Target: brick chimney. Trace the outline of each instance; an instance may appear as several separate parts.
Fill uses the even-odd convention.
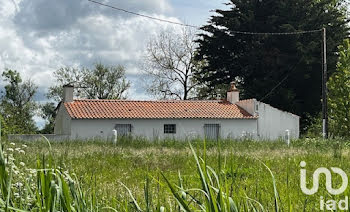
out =
[[[65,85],[63,87],[63,100],[64,104],[66,102],[73,102],[73,96],[74,86],[73,86],[69,84]]]
[[[239,90],[236,88],[235,83],[236,82],[231,82],[230,84],[230,88],[227,92],[227,101],[231,103],[232,104],[234,104],[239,101]]]

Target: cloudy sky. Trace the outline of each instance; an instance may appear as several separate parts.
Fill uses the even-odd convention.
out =
[[[44,94],[49,86],[55,83],[51,73],[63,66],[91,67],[96,62],[101,62],[108,65],[122,64],[126,67],[128,79],[133,83],[128,95],[132,99],[141,99],[150,98],[139,85],[142,77],[139,65],[142,59],[146,42],[157,32],[170,26],[169,24],[159,22],[136,16],[131,15],[97,5],[86,0],[56,0],[52,1],[42,0],[0,0],[0,73],[6,68],[14,69],[20,72],[24,79],[32,79],[40,88],[35,100],[46,101]],[[227,0],[101,0],[97,0],[101,2],[125,9],[156,17],[173,21],[196,25],[203,25],[212,14],[210,10],[226,7],[222,4]],[[3,89],[3,83],[0,79],[0,89]]]

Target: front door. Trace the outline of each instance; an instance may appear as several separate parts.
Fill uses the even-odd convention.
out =
[[[121,137],[130,135],[131,131],[131,124],[116,124],[115,126],[115,130],[117,131],[118,138],[119,136]]]
[[[208,140],[218,140],[220,136],[220,124],[205,124],[204,127],[205,138]]]

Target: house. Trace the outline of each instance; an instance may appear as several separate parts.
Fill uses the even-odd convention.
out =
[[[67,136],[71,139],[91,139],[95,138],[110,139],[114,139],[116,129],[117,137],[129,135],[146,138],[150,140],[170,138],[181,140],[195,138],[205,138],[210,139],[251,137],[257,139],[268,139],[272,140],[277,139],[286,135],[286,130],[288,130],[292,138],[299,138],[299,117],[293,114],[279,110],[267,104],[258,101],[254,99],[242,100],[239,99],[239,91],[232,82],[231,87],[227,93],[227,100],[170,100],[162,101],[114,100],[93,100],[89,99],[73,100],[73,86],[64,86],[63,101],[58,108],[54,131],[56,135],[60,135]]]

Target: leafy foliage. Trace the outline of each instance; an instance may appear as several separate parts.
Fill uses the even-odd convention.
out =
[[[52,134],[54,131],[54,123],[56,116],[56,108],[55,103],[51,102],[48,102],[43,105],[40,106],[41,112],[41,116],[45,121],[46,119],[46,123],[43,129],[41,130],[40,131],[41,134]]]
[[[339,46],[339,59],[337,65],[337,70],[330,78],[328,83],[329,93],[329,114],[331,130],[332,133],[338,136],[345,136],[350,137],[350,40],[346,39],[343,44]]]
[[[125,77],[125,70],[123,66],[106,66],[100,63],[97,63],[92,70],[85,68],[80,69],[67,67],[59,69],[54,73],[57,83],[57,85],[50,87],[47,96],[49,98],[51,98],[58,102],[61,101],[63,92],[63,85],[70,84],[75,86],[75,96],[82,98],[95,99],[120,99],[125,98],[125,94],[126,90],[130,87],[130,82],[127,81]]]
[[[5,93],[1,96],[0,111],[4,121],[4,125],[6,126],[7,132],[13,134],[30,133],[34,133],[37,129],[33,119],[34,113],[35,115],[36,105],[34,101],[34,97],[37,87],[31,80],[23,81],[20,75],[17,71],[6,69],[2,74],[3,80],[9,84],[5,84]]]
[[[207,85],[207,93],[216,92],[215,89],[221,85],[228,85],[230,81],[237,80],[243,98],[256,98],[283,110],[289,111],[301,116],[304,126],[308,116],[316,116],[321,108],[321,74],[322,62],[321,58],[322,42],[321,32],[292,35],[258,35],[236,34],[231,31],[258,32],[294,32],[326,28],[327,32],[327,60],[330,74],[334,73],[337,59],[336,53],[337,47],[348,35],[348,21],[345,16],[345,12],[342,6],[343,0],[338,1],[328,0],[296,0],[292,1],[286,0],[254,0],[250,1],[238,0],[232,0],[227,4],[231,8],[227,10],[216,10],[216,15],[212,16],[207,25],[201,27],[205,32],[200,34],[198,54],[197,59],[205,61],[206,66],[197,73],[198,80]]]

